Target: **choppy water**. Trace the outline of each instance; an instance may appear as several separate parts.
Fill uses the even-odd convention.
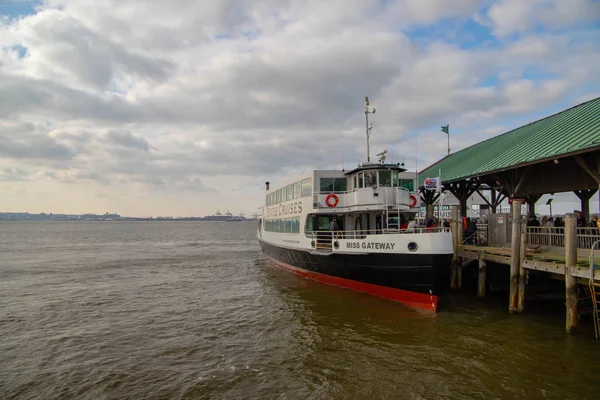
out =
[[[510,399],[594,399],[600,392],[600,350],[591,333],[574,336],[563,334],[563,315],[529,313],[511,317],[504,304],[459,299],[458,305],[430,317],[385,300],[309,281],[273,267],[264,259],[254,238],[254,223],[164,222],[94,222],[50,223],[0,223],[0,399],[379,399],[499,398]]]

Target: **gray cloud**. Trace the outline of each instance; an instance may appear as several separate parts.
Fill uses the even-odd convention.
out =
[[[186,210],[195,210],[201,197],[214,209],[216,191],[248,187],[247,196],[260,196],[263,178],[275,181],[302,169],[340,167],[343,158],[347,168],[365,156],[364,97],[368,95],[378,112],[373,116],[372,154],[387,147],[390,160],[414,159],[414,135],[419,134],[419,166],[445,155],[445,138],[438,133],[440,123],[451,123],[453,151],[489,136],[490,125],[496,133],[515,127],[521,116],[564,104],[600,89],[595,67],[600,56],[595,40],[597,30],[531,32],[527,20],[504,18],[498,8],[482,9],[479,1],[405,0],[366,2],[357,0],[307,1],[252,0],[209,2],[182,0],[163,2],[104,0],[47,0],[36,14],[0,26],[0,168],[2,181],[17,185],[37,180],[57,189],[62,183],[91,202],[99,184],[108,201],[131,191],[139,199],[149,189],[154,200],[164,193],[179,195]],[[468,47],[461,47],[456,27],[467,20],[502,32],[492,46],[471,39]],[[416,39],[414,29],[439,31],[438,21],[444,21],[444,35]],[[546,25],[563,6],[556,1],[537,18]],[[27,47],[27,56],[20,58],[13,46]],[[571,12],[568,24],[588,18]],[[243,195],[229,202],[249,201]],[[175,207],[170,200],[157,207]],[[14,159],[19,161],[19,174],[14,169]],[[507,32],[521,32],[514,40]]]
[[[139,149],[145,151],[149,151],[150,147],[149,142],[145,139],[134,135],[129,132],[121,132],[110,130],[104,134],[104,139],[109,143],[128,148]]]
[[[5,167],[0,169],[0,181],[9,182],[16,182],[25,181],[29,179],[30,174],[26,171],[19,168]]]
[[[58,142],[53,138],[48,136],[34,124],[30,123],[18,123],[12,124],[0,125],[0,158],[29,159],[64,160],[68,160],[72,159],[74,155],[72,149]]]

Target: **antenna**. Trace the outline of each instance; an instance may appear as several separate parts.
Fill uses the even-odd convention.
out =
[[[342,166],[342,171],[345,172],[344,164],[344,160],[343,149],[341,149]]]
[[[368,114],[373,114],[377,111],[374,107],[372,111],[369,108],[370,104],[367,96],[365,99],[365,109],[366,125],[367,147],[367,162],[370,162],[370,136],[372,128],[372,123],[369,127]]]
[[[385,150],[377,154],[378,158],[379,156],[379,160],[380,164],[384,164],[386,158],[387,150]]]

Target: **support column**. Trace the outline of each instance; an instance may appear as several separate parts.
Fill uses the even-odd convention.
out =
[[[512,203],[512,237],[511,244],[512,250],[511,254],[510,279],[509,312],[518,312],[518,299],[519,277],[520,260],[521,230],[521,200],[515,199]]]
[[[454,248],[454,255],[451,267],[451,289],[460,289],[462,286],[462,258],[458,254],[462,247],[462,235],[463,230],[462,219],[460,215],[458,206],[452,206],[451,212],[452,220],[452,229]]]
[[[533,194],[535,195],[531,195],[525,196],[525,199],[528,206],[528,212],[527,217],[531,217],[535,216],[535,206],[536,202],[540,199],[542,195],[540,194]]]
[[[525,292],[526,284],[526,272],[524,266],[524,261],[526,257],[526,236],[527,238],[526,231],[527,227],[525,222],[521,221],[520,227],[521,229],[520,251],[519,272],[518,299],[517,312],[521,313],[524,309]]]
[[[591,197],[595,194],[597,190],[593,189],[594,190],[580,190],[574,191],[574,194],[580,199],[580,203],[582,214],[587,224],[590,220],[589,214],[589,201]]]
[[[479,261],[478,272],[478,297],[482,299],[485,298],[486,288],[486,264],[484,260],[483,260],[480,255]]]
[[[457,260],[455,274],[456,277],[455,282],[455,289],[462,289],[462,261],[463,261],[462,257],[458,257]],[[458,211],[457,234],[457,238],[459,246],[459,250],[463,245],[463,233],[464,229],[463,224],[463,216],[462,212]]]
[[[435,205],[433,204],[427,204],[426,209],[426,224],[428,220],[428,219],[436,217],[435,216]]]
[[[460,213],[461,217],[466,217],[468,216],[467,209],[467,202],[468,198],[461,198],[463,199],[459,199],[459,201]]]
[[[571,272],[575,267],[577,260],[577,218],[575,214],[571,213],[565,215],[565,267],[566,323],[566,333],[577,333],[577,278],[573,276]]]
[[[459,246],[458,237],[458,226],[460,222],[459,219],[458,206],[453,205],[451,208],[451,226],[453,242],[454,249],[454,253],[452,261],[456,262],[458,255],[458,244]]]
[[[426,213],[425,217],[425,221],[433,217],[433,205],[440,195],[440,194],[430,190],[421,189],[420,194],[421,200],[424,204]]]

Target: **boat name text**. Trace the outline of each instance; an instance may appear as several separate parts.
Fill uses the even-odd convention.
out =
[[[393,250],[396,243],[387,243],[367,242],[346,242],[346,248],[355,249],[364,249],[385,250]]]
[[[302,213],[302,201],[296,201],[298,202],[285,203],[270,207],[267,208],[266,218],[273,218],[277,217],[297,215]]]

